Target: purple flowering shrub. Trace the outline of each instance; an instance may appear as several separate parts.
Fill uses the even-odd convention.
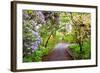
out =
[[[42,56],[47,55],[48,55],[50,46],[48,48],[49,43],[48,43],[50,38],[49,37],[54,34],[55,34],[55,32],[57,28],[56,24],[57,25],[59,25],[59,16],[56,12],[46,11],[37,11],[27,10],[23,10],[23,60],[24,58],[23,62],[31,62],[42,61]],[[51,27],[53,31],[51,33]],[[54,24],[53,25],[53,26],[50,25]],[[52,45],[54,45],[53,43]]]

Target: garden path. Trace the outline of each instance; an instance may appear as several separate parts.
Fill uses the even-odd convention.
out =
[[[68,50],[68,46],[71,44],[65,43],[58,43],[55,47],[48,55],[49,56],[44,56],[43,59],[43,61],[55,61],[68,60],[72,60],[73,59]]]

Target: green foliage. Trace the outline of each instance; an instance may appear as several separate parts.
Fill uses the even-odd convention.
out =
[[[33,11],[31,10],[24,10],[22,11],[26,14],[32,14]]]
[[[48,55],[49,51],[49,49],[42,49],[43,56]]]
[[[74,12],[69,14],[72,16],[70,17],[72,22],[73,28],[74,38],[75,42],[79,45],[80,49],[79,52],[80,50],[79,57],[81,59],[86,58],[83,56],[84,52],[84,46],[87,46],[85,45],[84,44],[85,40],[90,38],[90,26],[91,28],[90,23],[90,19],[91,21],[90,14],[88,13],[80,13]],[[85,51],[86,51],[86,50],[85,49]]]
[[[84,42],[83,45],[83,54],[84,54],[83,58],[86,59],[90,59],[91,55],[91,42],[92,41],[88,40]]]
[[[72,43],[74,42],[74,38],[72,34],[68,34],[64,36],[64,38],[65,42]]]
[[[80,46],[78,44],[74,44],[70,46],[69,47],[73,54],[75,58],[76,59],[80,59],[80,55],[81,53],[82,59],[90,59],[91,55],[91,44],[89,39],[87,42],[86,40],[83,44],[83,51],[80,53]]]
[[[42,51],[38,50],[37,50],[32,53],[32,57],[33,61],[37,62],[42,61]]]
[[[33,52],[32,56],[33,60],[33,61],[37,62],[42,61],[42,56],[48,55],[49,51],[49,49],[44,47],[40,45],[39,49]]]
[[[80,48],[78,44],[74,44],[70,46],[69,47],[75,59],[79,59],[80,52]]]
[[[48,55],[49,51],[49,49],[42,46],[40,46],[39,49],[33,52],[32,53],[31,55],[27,55],[23,58],[23,62],[41,62],[42,60],[42,56]]]
[[[56,39],[52,36],[49,41],[48,43],[48,47],[49,49],[53,49],[56,44]]]
[[[66,23],[70,21],[69,14],[67,12],[64,12],[60,13],[61,18],[60,16],[60,20],[62,23]]]
[[[45,46],[40,45],[40,51],[42,52],[42,56],[47,55],[48,55],[49,51],[49,49],[44,47]]]
[[[23,62],[32,62],[32,56],[30,55],[28,55],[23,58]]]
[[[62,41],[62,40],[64,36],[61,32],[57,31],[56,32],[56,41],[57,43],[61,41]]]

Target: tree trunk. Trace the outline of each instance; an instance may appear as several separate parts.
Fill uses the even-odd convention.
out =
[[[49,40],[52,34],[53,34],[53,30],[47,39],[45,45],[44,44],[45,48],[46,48]]]
[[[80,52],[79,57],[79,59],[82,59],[82,54],[83,56],[82,52],[83,50],[82,45],[79,41]]]
[[[82,52],[82,45],[83,44],[79,43],[80,48],[80,52]]]

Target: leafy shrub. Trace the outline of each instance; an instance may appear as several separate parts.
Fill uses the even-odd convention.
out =
[[[37,50],[32,53],[32,57],[33,61],[38,62],[42,61],[42,57],[46,55],[48,55],[49,51],[49,49],[44,47],[45,46],[40,45],[38,50]]]
[[[84,54],[83,58],[86,59],[90,59],[91,55],[91,43],[89,39],[88,41],[84,42],[83,45],[83,54]]]
[[[44,47],[40,45],[40,49],[42,52],[42,56],[47,55],[48,55],[49,51],[49,49]]]
[[[42,50],[43,54],[44,55],[48,55],[49,50],[48,49],[44,49]]]
[[[23,62],[32,62],[32,56],[30,55],[28,55],[23,58]]]
[[[37,50],[33,52],[32,55],[33,61],[37,62],[42,61],[42,51],[38,50]]]
[[[83,46],[82,47],[83,49],[81,53],[80,52],[80,48],[78,44],[74,44],[70,46],[69,47],[73,54],[74,54],[75,58],[75,59],[79,59],[79,58],[82,53],[82,59],[90,59],[91,55],[91,45],[90,40],[83,42]]]
[[[65,42],[73,43],[74,42],[73,35],[71,34],[66,34],[64,37]]]
[[[72,52],[75,59],[78,59],[78,57],[80,53],[80,48],[78,44],[74,44],[70,46],[69,47]]]

